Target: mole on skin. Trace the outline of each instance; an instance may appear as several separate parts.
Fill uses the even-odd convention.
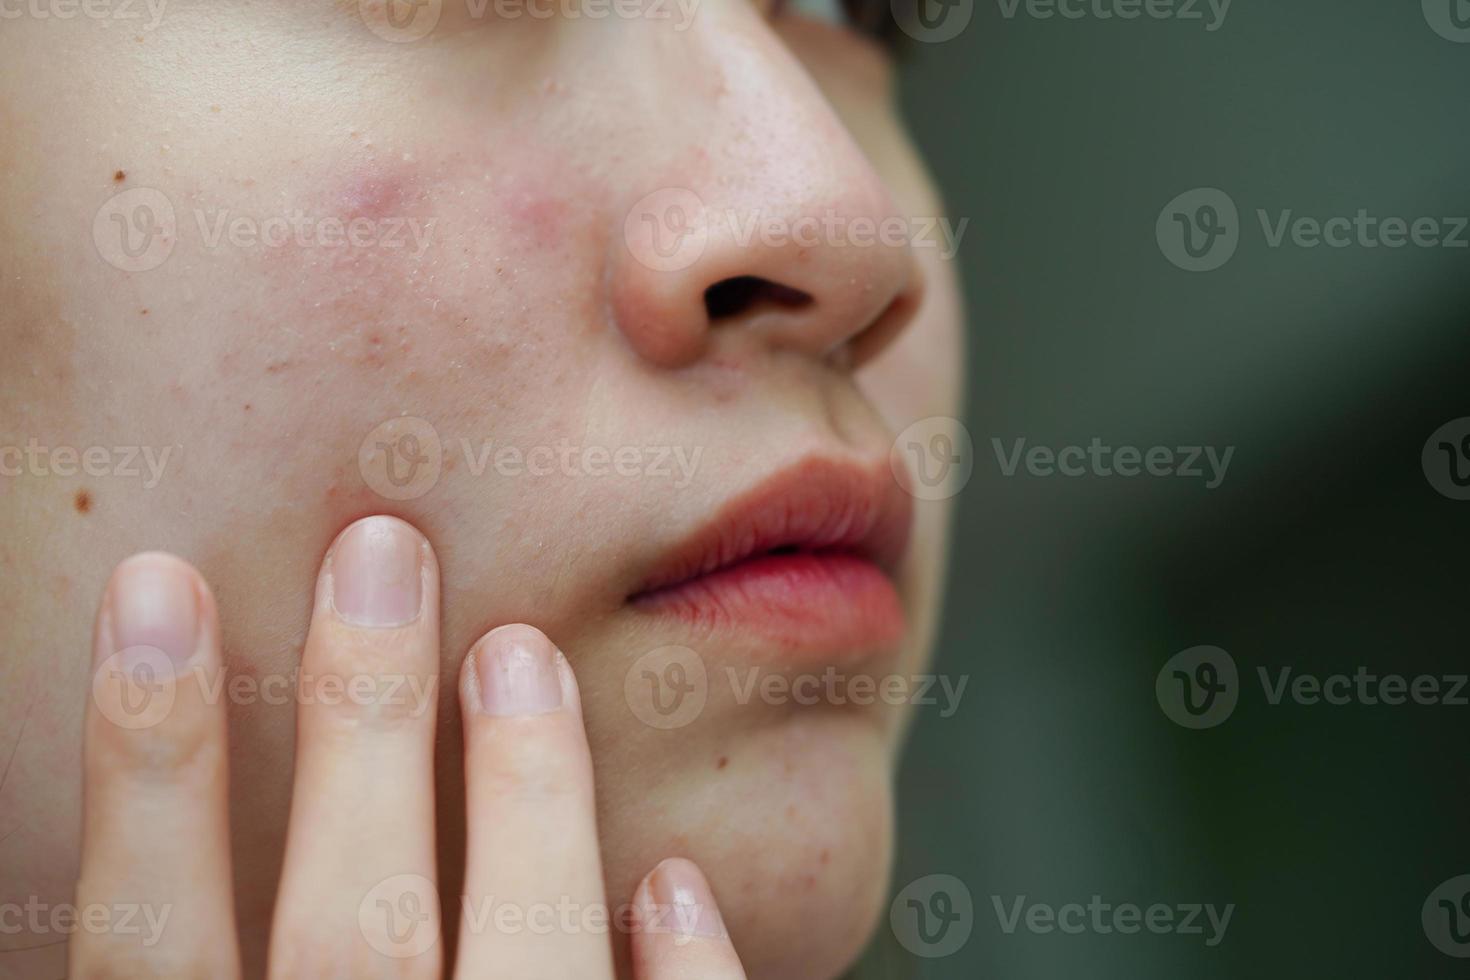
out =
[[[86,489],[78,490],[74,498],[74,506],[77,512],[84,514],[90,511],[92,502],[90,494]]]

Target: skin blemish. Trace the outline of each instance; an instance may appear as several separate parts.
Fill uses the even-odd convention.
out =
[[[117,170],[115,173],[113,178],[116,183],[123,183],[126,179],[126,172],[122,170]]]
[[[78,513],[85,514],[91,510],[92,504],[92,498],[90,494],[86,489],[77,491],[74,497],[74,508]]]
[[[344,218],[364,217],[370,220],[380,220],[391,217],[403,217],[404,202],[410,197],[411,174],[407,169],[392,169],[381,167],[370,167],[356,173],[341,190],[340,203]]]
[[[721,756],[716,763],[717,770],[722,770],[726,768],[729,762],[728,756]]]

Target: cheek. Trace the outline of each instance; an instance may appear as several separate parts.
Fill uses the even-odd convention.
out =
[[[561,168],[517,150],[517,170],[503,170],[495,159],[463,152],[424,162],[412,154],[370,156],[300,187],[282,187],[267,197],[295,202],[282,212],[296,221],[283,242],[227,252],[230,286],[215,297],[215,352],[193,380],[193,387],[225,392],[223,429],[235,432],[246,451],[278,450],[282,428],[307,430],[320,439],[343,427],[359,438],[381,419],[406,414],[449,423],[505,411],[532,413],[547,384],[577,371],[586,358],[586,337],[598,330],[596,291],[602,265],[602,240],[584,214],[597,189],[570,179]]]

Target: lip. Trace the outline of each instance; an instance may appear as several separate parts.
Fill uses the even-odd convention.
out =
[[[892,576],[907,547],[912,525],[912,500],[895,483],[887,465],[869,468],[814,458],[782,471],[724,505],[711,521],[666,553],[627,601],[641,611],[674,616],[702,628],[754,630],[794,659],[857,659],[896,647],[906,630],[905,614]]]

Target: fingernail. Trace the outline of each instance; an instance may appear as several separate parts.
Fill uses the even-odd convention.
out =
[[[418,533],[402,521],[386,517],[370,517],[353,524],[339,540],[331,558],[332,594],[333,604],[339,616],[352,625],[370,628],[403,627],[418,618],[422,601],[422,539]]]
[[[726,936],[725,927],[706,879],[695,863],[682,859],[669,859],[661,863],[651,876],[649,892],[654,905],[650,928],[654,931],[670,932],[680,936],[718,938]]]
[[[120,565],[114,574],[110,588],[109,628],[113,645],[112,654],[139,647],[154,648],[163,652],[176,664],[183,664],[192,657],[198,646],[198,611],[194,575],[187,565],[166,555],[144,554],[129,559]]]
[[[476,670],[479,678],[482,709],[488,714],[498,716],[524,716],[548,713],[562,707],[562,693],[557,664],[557,651],[547,638],[537,630],[522,626],[506,626],[493,631],[482,641],[476,652]]]

